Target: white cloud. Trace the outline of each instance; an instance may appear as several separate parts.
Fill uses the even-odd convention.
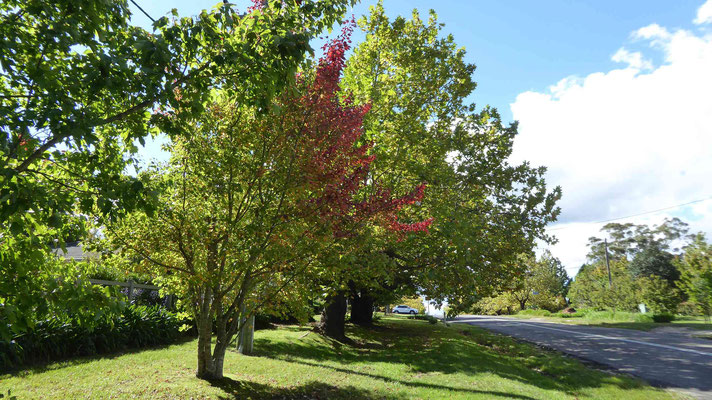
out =
[[[620,48],[610,59],[615,62],[626,63],[631,68],[648,70],[653,68],[652,63],[644,58],[640,52],[630,52],[623,48]]]
[[[697,15],[694,21],[695,24],[699,24],[712,23],[712,0],[707,0],[697,11]]]
[[[671,35],[669,31],[665,28],[657,24],[651,24],[641,28],[633,32],[631,36],[638,39],[657,40],[664,40],[668,39]]]
[[[601,224],[590,223],[674,205],[712,196],[712,73],[712,36],[699,35],[687,30],[669,30],[654,23],[636,31],[631,36],[649,44],[652,51],[662,52],[664,64],[654,67],[642,54],[621,48],[612,57],[613,61],[627,63],[626,68],[594,73],[584,77],[564,78],[544,92],[526,92],[519,95],[511,106],[514,117],[520,121],[520,134],[515,143],[513,161],[526,159],[537,165],[549,166],[548,181],[551,185],[561,185],[563,190],[561,223],[554,232],[561,240],[552,250],[563,261],[570,273],[574,273],[585,259],[587,237],[598,234]],[[682,218],[690,222],[694,230],[712,231],[712,201],[685,208]],[[665,216],[680,215],[681,210],[677,209],[624,221],[638,223],[660,223]],[[712,0],[701,7],[696,22],[712,16]]]

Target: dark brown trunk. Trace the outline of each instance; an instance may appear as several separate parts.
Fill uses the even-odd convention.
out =
[[[319,324],[319,329],[327,336],[340,340],[345,339],[345,318],[347,306],[346,305],[346,298],[344,293],[338,293],[327,297],[326,304],[321,315],[321,320]]]
[[[367,290],[363,289],[356,293],[354,293],[351,298],[351,311],[350,322],[360,325],[373,325],[373,310],[374,300]]]

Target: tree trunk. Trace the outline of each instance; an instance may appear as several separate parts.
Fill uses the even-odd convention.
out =
[[[520,310],[525,310],[527,300],[521,300],[519,301],[520,305]]]
[[[214,348],[211,343],[212,320],[208,318],[206,324],[203,320],[199,325],[198,354],[198,369],[196,375],[199,379],[214,380],[223,378],[223,374],[224,358],[232,336],[226,332],[218,330]]]
[[[213,379],[219,379],[223,378],[223,371],[224,361],[226,350],[229,345],[229,337],[225,334],[221,335],[218,335],[212,357],[212,360],[214,367]]]
[[[201,315],[198,319],[197,323],[198,327],[198,368],[196,374],[197,378],[209,380],[217,378],[216,373],[215,365],[213,361],[212,354],[211,336],[212,332],[212,322],[209,315]]]
[[[332,295],[327,297],[325,308],[322,312],[319,328],[325,335],[340,340],[346,339],[345,332],[346,298],[343,292]]]
[[[351,314],[350,321],[355,324],[362,325],[373,325],[373,311],[374,299],[368,292],[366,289],[362,289],[360,292],[354,293],[351,298]]]
[[[239,335],[238,348],[238,353],[245,355],[250,355],[253,350],[254,326],[255,317],[254,314],[247,319],[243,319],[244,327],[240,331]]]
[[[231,336],[226,329],[225,318],[218,305],[216,325],[216,340],[214,348],[212,347],[213,312],[215,307],[212,288],[203,288],[200,299],[200,309],[196,313],[196,320],[198,331],[198,368],[196,372],[196,376],[201,379],[210,380],[215,380],[223,378],[223,368],[225,352],[229,344],[229,340]]]

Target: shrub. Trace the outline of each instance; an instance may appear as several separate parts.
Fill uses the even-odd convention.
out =
[[[581,313],[566,313],[559,312],[559,313],[553,314],[551,315],[561,318],[583,318],[585,314]]]
[[[700,315],[696,304],[692,302],[687,301],[679,304],[676,310],[676,314],[681,314],[687,316],[696,316]]]
[[[641,288],[641,300],[648,306],[650,310],[656,314],[671,314],[676,311],[678,306],[682,302],[682,297],[680,291],[671,285],[665,280],[653,275],[652,276],[640,278],[639,281]]]
[[[51,361],[76,356],[86,356],[113,352],[126,349],[173,343],[180,335],[179,330],[181,323],[177,315],[162,308],[131,305],[125,308],[121,313],[109,315],[92,325],[83,324],[75,320],[64,320],[57,318],[39,322],[34,329],[16,337],[9,342],[0,342],[0,369],[7,370],[31,363]]]
[[[584,317],[587,320],[609,322],[652,322],[653,320],[651,315],[632,312],[618,311],[588,311]]]
[[[639,289],[639,284],[628,271],[628,262],[624,260],[618,260],[610,262],[610,269],[614,285],[609,288],[608,274],[605,262],[586,266],[577,275],[575,280],[572,284],[568,294],[573,305],[578,308],[587,308],[599,310],[621,310],[635,312],[640,302]]]
[[[672,314],[668,313],[662,313],[658,314],[654,314],[652,318],[655,323],[667,323],[672,322],[675,318],[676,317]]]
[[[520,315],[531,316],[550,316],[551,312],[547,310],[539,309],[527,309],[525,310],[520,311],[516,314]]]

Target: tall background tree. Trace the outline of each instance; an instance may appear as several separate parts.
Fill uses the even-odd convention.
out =
[[[663,224],[650,226],[643,225],[612,223],[606,225],[600,230],[608,235],[608,253],[611,260],[611,283],[607,283],[607,269],[605,261],[606,245],[603,238],[591,237],[589,243],[588,263],[581,267],[572,286],[571,299],[576,306],[598,309],[625,310],[635,311],[634,303],[644,304],[655,313],[675,313],[679,304],[689,296],[683,291],[677,290],[681,285],[680,258],[685,256],[688,247],[683,246],[692,238],[688,234],[688,225],[678,218],[664,219]]]
[[[692,302],[696,305],[699,311],[709,319],[712,314],[712,246],[706,241],[705,237],[702,233],[698,233],[694,238],[691,244],[685,248],[685,252],[683,256],[676,264],[681,273],[681,280],[679,285]]]
[[[601,228],[608,240],[607,245],[610,258],[617,259],[627,258],[631,260],[639,253],[645,250],[673,253],[679,253],[681,248],[689,238],[688,233],[689,229],[687,224],[678,218],[670,218],[664,220],[663,224],[650,226],[646,225],[638,225],[630,223],[608,223]],[[590,237],[588,245],[590,249],[588,259],[593,262],[605,259],[605,247],[604,238]]]

